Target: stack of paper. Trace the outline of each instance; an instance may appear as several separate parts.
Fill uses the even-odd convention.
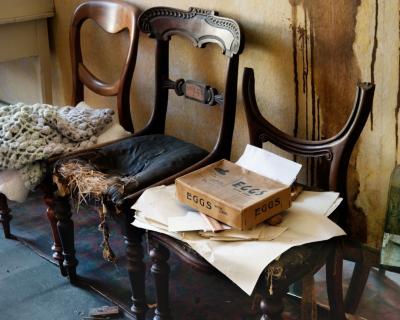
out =
[[[268,264],[292,247],[313,242],[326,240],[336,236],[344,235],[346,233],[327,217],[335,210],[342,200],[336,192],[315,192],[303,191],[293,203],[291,208],[283,213],[283,222],[278,226],[269,226],[262,223],[252,230],[245,231],[227,230],[214,234],[199,214],[188,207],[178,202],[175,197],[175,185],[158,187],[146,190],[133,207],[136,211],[134,226],[145,229],[163,233],[187,243],[206,260],[229,278],[248,294],[252,293],[260,275]],[[272,154],[262,149],[249,146],[237,163],[243,167],[287,184],[291,184],[297,176],[301,166]]]
[[[187,207],[179,203],[174,196],[174,186],[163,186],[147,190],[133,207],[137,211],[134,226],[148,230],[160,232],[187,243],[205,259],[229,278],[248,294],[251,294],[261,273],[268,264],[292,247],[307,243],[326,240],[346,233],[328,218],[329,213],[336,207],[341,200],[338,193],[330,192],[315,192],[303,191],[293,204],[291,208],[283,214],[283,221],[277,228],[262,224],[255,229],[247,232],[249,237],[261,229],[266,235],[264,239],[273,238],[268,241],[215,241],[201,236],[196,232],[168,232],[167,222],[160,223],[153,219],[167,221],[172,212],[180,212],[182,216],[187,214]],[[217,237],[223,233],[216,233]]]
[[[222,225],[226,230],[216,233],[214,233],[209,225],[199,212],[195,212],[189,207],[181,203],[176,199],[175,192],[175,184],[168,186],[160,186],[146,190],[136,203],[132,207],[136,212],[135,218],[137,223],[151,224],[151,225],[169,233],[178,233],[173,237],[182,239],[183,232],[198,231],[200,236],[214,240],[223,241],[265,240],[272,240],[287,229],[286,227],[261,225],[255,229],[247,231],[231,230],[230,226]]]

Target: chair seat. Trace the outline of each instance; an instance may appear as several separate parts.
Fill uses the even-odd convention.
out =
[[[105,188],[103,196],[105,196],[107,201],[111,202],[116,205],[120,205],[122,200],[125,196],[181,171],[205,157],[209,152],[192,144],[171,136],[163,135],[147,135],[145,136],[131,137],[112,144],[82,153],[76,158],[70,158],[58,161],[54,165],[54,174],[63,178],[63,184],[68,186],[73,179],[75,179],[79,172],[74,173],[66,178],[63,172],[63,168],[72,163],[78,163],[82,166],[93,168],[93,176],[97,173],[103,174],[106,180],[110,181],[109,187]],[[79,177],[80,181],[88,177]]]
[[[328,257],[335,249],[335,241],[331,240],[324,241],[309,243],[291,248],[280,256],[279,259],[272,261],[265,270],[268,283],[268,276],[272,277],[273,285],[274,289],[284,289],[294,282],[298,281],[308,274],[313,274],[316,272],[325,264]]]
[[[277,289],[286,288],[295,281],[299,280],[309,273],[314,273],[323,266],[329,254],[333,252],[335,245],[334,241],[322,241],[320,242],[309,243],[299,246],[293,247],[281,255],[278,259],[271,262],[264,271],[264,276],[269,285],[272,276],[273,288]],[[186,243],[170,237],[166,235],[150,231],[149,236],[150,240],[154,240],[161,243],[166,247],[176,253],[178,257],[193,267],[201,271],[210,273],[215,271],[214,267],[203,258]],[[265,286],[261,289],[265,291]]]

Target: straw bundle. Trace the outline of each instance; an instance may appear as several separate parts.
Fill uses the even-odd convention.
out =
[[[98,212],[100,220],[99,229],[103,234],[103,239],[102,243],[103,251],[103,258],[114,263],[116,258],[114,253],[109,244],[109,228],[107,221],[109,214],[104,203],[104,199],[108,189],[112,186],[123,192],[124,188],[124,178],[119,178],[107,175],[99,171],[94,167],[88,163],[80,160],[69,160],[58,163],[55,168],[53,176],[53,181],[57,184],[59,196],[64,196],[71,195],[76,196],[78,207],[83,202],[87,203],[88,200],[94,200],[101,203]]]
[[[113,181],[108,175],[98,171],[90,164],[79,160],[64,162],[57,166],[55,178],[60,194],[65,195],[69,194],[77,196],[78,203],[87,202],[87,200],[92,199],[101,201],[104,194]]]

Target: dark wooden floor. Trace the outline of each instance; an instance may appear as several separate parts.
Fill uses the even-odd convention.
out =
[[[25,245],[17,241],[5,240],[0,232],[0,319],[17,320],[33,319],[50,320],[56,319],[60,320],[85,319],[90,308],[105,305],[113,304],[88,288],[73,287],[59,275],[57,267],[41,257]],[[400,309],[399,303],[400,299],[400,275],[389,272],[382,273],[377,270],[372,270],[358,312],[358,316],[351,319],[381,319],[390,320],[399,319]],[[324,276],[323,270],[316,276],[316,286],[318,301],[322,304],[326,303]],[[345,289],[352,269],[352,264],[348,262],[345,265]],[[129,319],[122,316],[112,319]],[[297,315],[291,315],[290,319],[296,319]]]
[[[64,278],[60,277],[58,267],[41,257],[25,245],[18,241],[5,239],[1,229],[0,232],[0,319],[9,320],[67,320],[84,319],[88,315],[89,309],[106,305],[112,305],[112,303],[89,289],[72,286]],[[111,319],[129,319],[122,315]]]
[[[363,294],[357,313],[357,317],[351,319],[369,319],[373,320],[377,319],[394,320],[400,319],[400,275],[392,272],[381,272],[375,268],[371,270],[366,287]],[[316,277],[316,286],[318,301],[322,304],[327,304],[327,299],[325,287],[324,270],[321,270]],[[354,264],[345,260],[344,269],[344,279],[343,286],[344,290],[347,290]]]

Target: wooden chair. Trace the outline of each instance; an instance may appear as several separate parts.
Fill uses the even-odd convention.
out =
[[[133,125],[130,110],[130,91],[133,74],[135,68],[139,34],[138,29],[136,25],[139,14],[139,10],[134,6],[119,0],[90,0],[79,5],[76,9],[73,15],[70,27],[70,48],[72,67],[72,94],[71,105],[75,105],[84,99],[84,85],[93,92],[103,96],[116,96],[117,100],[117,107],[119,123],[127,131],[133,132]],[[94,21],[101,29],[110,34],[116,34],[126,30],[128,31],[128,46],[124,62],[118,78],[115,82],[110,84],[96,77],[85,64],[82,53],[81,42],[81,33],[84,22],[89,20]],[[53,258],[58,261],[62,274],[66,276],[66,271],[63,266],[62,246],[57,227],[57,221],[53,207],[53,190],[50,174],[42,184],[45,194],[44,200],[48,206],[47,215],[50,222],[54,239],[54,243],[52,247],[53,253]]]
[[[320,141],[308,141],[288,136],[263,118],[257,107],[254,90],[254,72],[250,69],[245,69],[243,87],[251,144],[261,146],[263,142],[269,142],[293,154],[306,157],[319,158],[321,162],[317,162],[317,177],[314,186],[326,190],[339,192],[343,200],[341,205],[331,217],[334,221],[343,226],[348,211],[347,172],[351,154],[369,116],[372,107],[375,85],[368,83],[359,83],[357,89],[353,109],[346,123],[340,132],[328,139]],[[344,310],[348,311],[348,305],[344,308],[342,297],[341,276],[343,255],[347,257],[349,253],[347,241],[340,241],[338,249],[337,245],[334,252],[327,256],[327,279],[328,293],[333,319],[343,318]],[[308,262],[312,261],[314,266],[313,270],[317,271],[321,266],[316,263],[327,246],[336,240],[321,241],[321,251],[314,252],[309,258]],[[298,279],[306,264],[304,259],[304,265],[299,265],[290,276],[291,281]],[[353,278],[352,292],[359,286]],[[290,259],[291,252],[289,251],[284,255]],[[303,250],[307,246],[301,246],[297,250]],[[347,294],[346,301],[350,298]],[[292,253],[296,253],[297,247]],[[275,284],[277,279],[273,279]],[[319,244],[310,244],[314,246]]]
[[[114,211],[124,226],[124,234],[127,247],[128,269],[132,287],[133,301],[132,309],[137,319],[144,319],[147,308],[144,293],[144,274],[143,254],[141,245],[143,230],[131,226],[134,216],[131,207],[146,187],[172,183],[177,177],[222,158],[229,158],[235,118],[239,55],[244,47],[239,26],[234,20],[217,16],[213,11],[193,8],[187,11],[164,7],[156,7],[143,12],[138,22],[141,31],[147,34],[156,41],[155,60],[155,103],[153,113],[147,125],[133,136],[108,145],[81,152],[55,163],[53,176],[62,180],[60,169],[67,163],[78,161],[94,167],[94,171],[103,173],[114,182],[102,195],[102,199],[110,211]],[[219,93],[217,89],[205,83],[191,80],[179,79],[175,81],[170,79],[169,68],[169,47],[170,39],[176,36],[180,36],[191,41],[196,47],[201,48],[210,43],[215,43],[221,47],[227,61],[227,66],[214,72],[225,75],[225,82],[223,92]],[[207,151],[193,144],[165,134],[165,126],[170,91],[184,97],[181,108],[189,98],[207,108],[213,108],[221,114],[216,142],[211,151]],[[49,193],[54,196],[48,199],[49,211],[57,217],[57,225],[63,249],[64,265],[72,282],[76,280],[76,269],[77,261],[75,257],[73,225],[68,196]],[[95,89],[94,82],[90,81],[90,86]],[[83,79],[87,78],[85,71]]]
[[[372,104],[374,89],[373,85],[365,83],[359,85],[357,91],[353,110],[344,128],[334,137],[321,141],[308,141],[290,136],[278,129],[262,116],[257,106],[254,89],[254,74],[252,69],[246,68],[243,77],[243,92],[251,144],[260,147],[265,142],[269,142],[292,154],[307,157],[327,159],[326,174],[320,172],[318,187],[327,190],[339,192],[344,199],[344,205],[333,214],[337,220],[344,211],[347,201],[347,192],[346,188],[347,168],[352,150],[364,126],[370,112]],[[336,238],[331,240],[308,244],[292,248],[281,255],[280,259],[269,264],[266,270],[281,270],[282,272],[272,273],[272,277],[262,276],[258,288],[262,288],[261,293],[263,297],[261,302],[262,320],[268,320],[280,319],[283,308],[282,299],[288,291],[289,285],[301,279],[308,274],[315,273],[327,262],[327,283],[332,319],[345,319],[342,294],[342,253],[340,243]],[[168,302],[168,276],[169,270],[167,262],[169,250],[173,250],[181,259],[200,271],[216,272],[212,266],[197,254],[187,245],[166,235],[151,231],[148,236],[152,244],[150,255],[153,260],[152,271],[155,278],[157,297],[158,319],[171,319]],[[267,289],[271,284],[273,280],[273,294],[269,294]]]
[[[117,106],[119,122],[125,130],[133,132],[133,126],[130,113],[130,89],[133,72],[135,67],[138,39],[138,31],[136,25],[137,17],[140,11],[131,5],[118,0],[91,0],[80,5],[75,11],[70,28],[70,45],[72,65],[72,79],[73,89],[71,105],[75,105],[83,100],[83,89],[84,85],[94,92],[101,95],[108,96],[117,96]],[[80,33],[82,25],[88,19],[95,21],[101,28],[109,33],[115,34],[124,29],[129,29],[129,46],[125,61],[118,80],[111,85],[104,82],[93,75],[83,62],[80,39]],[[0,193],[0,222],[2,223],[5,238],[15,238],[11,233],[10,222],[12,218],[8,205],[6,196]],[[56,230],[53,228],[53,234],[56,240],[53,248],[55,249],[54,257],[62,263],[61,248]],[[51,212],[48,212],[49,217],[53,223],[52,226],[54,227],[54,219]]]
[[[0,193],[0,222],[2,223],[3,227],[4,237],[7,239],[15,239],[15,238],[11,233],[10,222],[12,219],[12,215],[10,214],[11,210],[8,206],[8,204],[7,197],[2,193]]]

